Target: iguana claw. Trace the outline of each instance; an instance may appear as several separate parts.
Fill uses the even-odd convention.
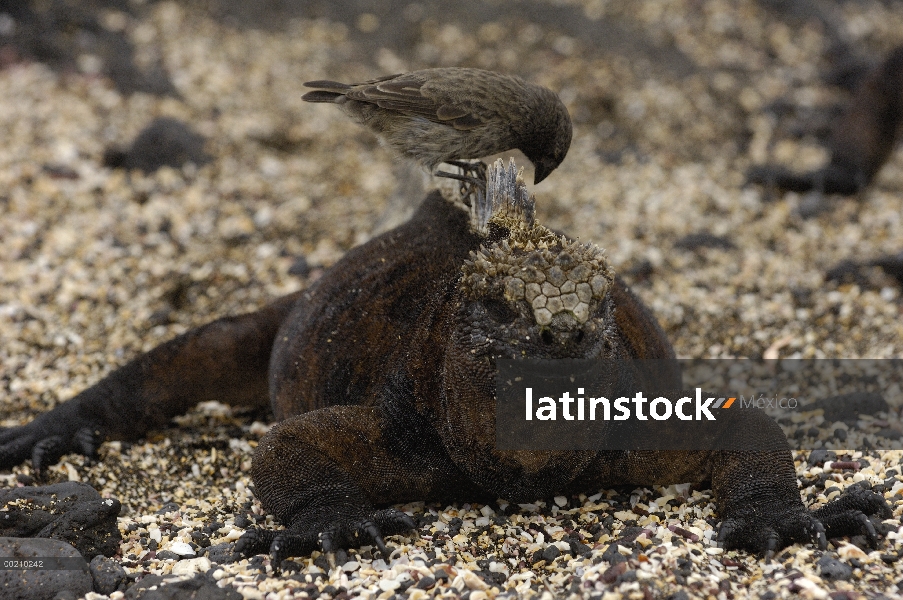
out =
[[[850,535],[865,535],[871,547],[876,548],[879,541],[879,535],[868,515],[874,515],[888,519],[892,514],[883,496],[857,485],[851,487],[839,498],[822,508],[809,512],[802,504],[769,514],[752,510],[726,518],[720,527],[716,540],[724,549],[743,548],[762,553],[767,557],[771,557],[782,548],[794,542],[813,543],[823,550],[827,549],[828,539]]]
[[[337,512],[330,517],[327,524],[321,523],[319,527],[302,518],[286,529],[279,531],[272,531],[258,528],[250,529],[243,534],[236,544],[235,551],[245,557],[263,553],[269,553],[273,564],[278,566],[285,558],[306,554],[318,549],[326,553],[331,553],[343,547],[356,547],[373,543],[385,558],[392,554],[383,536],[403,533],[416,528],[414,521],[405,513],[393,509],[373,510],[366,518],[355,520],[344,518]]]

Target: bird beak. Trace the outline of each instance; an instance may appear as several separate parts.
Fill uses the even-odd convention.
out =
[[[544,164],[540,162],[535,165],[534,185],[538,184],[548,176],[555,168],[550,168]]]

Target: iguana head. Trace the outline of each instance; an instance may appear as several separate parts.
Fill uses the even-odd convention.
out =
[[[498,451],[495,446],[495,360],[504,359],[614,358],[624,355],[614,318],[614,303],[610,293],[615,278],[600,248],[571,241],[533,222],[533,202],[512,163],[507,169],[499,161],[489,169],[489,182],[485,199],[478,199],[471,222],[487,241],[463,264],[457,286],[455,322],[444,363],[445,417],[441,432],[452,459],[479,485],[506,498],[536,498],[564,488],[593,459],[593,451]]]
[[[475,209],[475,227],[486,235],[487,242],[464,263],[458,286],[461,303],[458,321],[459,343],[470,344],[470,354],[500,358],[592,358],[609,356],[604,344],[613,309],[607,295],[615,279],[602,250],[596,246],[570,241],[533,221],[533,200],[512,163],[508,169],[497,163],[490,170],[486,204],[490,207]]]

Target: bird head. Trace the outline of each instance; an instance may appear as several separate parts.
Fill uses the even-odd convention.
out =
[[[530,161],[534,163],[535,170],[534,185],[538,184],[542,181],[560,164],[564,157],[565,156],[556,157],[549,155]]]
[[[546,122],[540,127],[535,128],[532,136],[520,149],[535,167],[534,185],[539,183],[561,164],[568,152],[572,137],[572,124],[567,110],[557,95],[549,92],[552,98],[546,100],[546,106],[552,108],[550,115],[547,110],[537,112],[544,114]]]

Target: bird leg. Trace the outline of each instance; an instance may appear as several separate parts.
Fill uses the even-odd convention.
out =
[[[484,162],[479,160],[470,162],[468,161],[448,160],[447,164],[458,167],[465,173],[472,173],[474,178],[485,185],[488,167]]]
[[[462,173],[460,174],[443,171],[436,171],[434,175],[454,179],[462,182],[459,191],[466,206],[471,206],[471,197],[476,197],[480,194],[485,193],[486,187],[486,181],[487,165],[481,161],[470,162],[450,160],[446,163],[461,169]]]

